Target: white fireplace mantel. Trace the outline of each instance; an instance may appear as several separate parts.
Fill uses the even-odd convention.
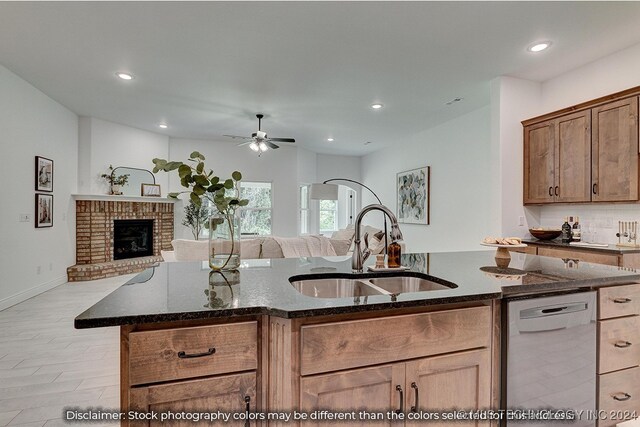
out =
[[[176,199],[164,197],[139,196],[117,195],[91,194],[72,194],[72,197],[76,200],[103,201],[111,201],[134,202],[163,203],[175,203],[181,201],[180,199]]]

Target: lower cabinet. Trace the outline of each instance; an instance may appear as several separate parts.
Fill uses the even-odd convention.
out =
[[[308,413],[326,408],[338,412],[365,411],[369,413],[385,413],[392,411],[404,413],[403,420],[388,420],[380,425],[423,425],[427,420],[411,416],[412,413],[451,413],[456,409],[474,410],[491,407],[491,355],[489,349],[483,349],[423,358],[406,362],[400,362],[375,367],[355,369],[327,374],[301,378],[301,410]],[[428,425],[439,426],[450,426],[452,421],[443,419],[435,420],[431,419]],[[343,423],[347,426],[371,425],[372,421],[365,420]],[[478,425],[474,422],[465,423],[456,422],[456,425]]]
[[[256,411],[256,372],[249,372],[211,377],[209,378],[138,387],[130,389],[129,394],[130,409],[143,412],[171,413],[187,413],[200,412],[204,413],[221,412],[229,414],[237,414]],[[141,424],[133,423],[137,425],[158,426],[169,423],[173,426],[194,426],[193,420],[150,420]],[[227,423],[222,420],[213,422],[214,425],[249,426],[255,423],[248,423],[244,420],[236,420],[230,419]]]

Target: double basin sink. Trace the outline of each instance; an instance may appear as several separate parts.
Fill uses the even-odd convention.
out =
[[[429,276],[421,273],[409,272],[405,272],[392,275],[387,274],[378,276],[366,275],[353,275],[352,277],[324,275],[316,278],[307,276],[294,276],[289,279],[290,283],[297,291],[306,296],[320,298],[345,298],[376,295],[389,295],[393,297],[402,293],[441,290],[456,288],[455,284],[444,281],[436,282]]]

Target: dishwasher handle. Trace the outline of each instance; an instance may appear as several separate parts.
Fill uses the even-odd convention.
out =
[[[521,310],[519,314],[521,319],[529,319],[574,313],[587,310],[588,306],[588,302],[579,302],[575,303],[570,303],[557,305],[537,307]]]

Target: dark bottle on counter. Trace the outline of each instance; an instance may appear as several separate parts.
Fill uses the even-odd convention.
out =
[[[572,229],[568,221],[568,217],[565,217],[565,221],[561,228],[562,228],[562,235],[561,239],[562,243],[570,243],[571,239],[571,235]]]
[[[572,227],[572,230],[571,241],[576,242],[580,242],[581,240],[581,227],[579,223],[579,217],[575,216],[575,221]]]
[[[397,268],[401,267],[401,245],[395,241],[388,245],[388,253],[387,268]]]

